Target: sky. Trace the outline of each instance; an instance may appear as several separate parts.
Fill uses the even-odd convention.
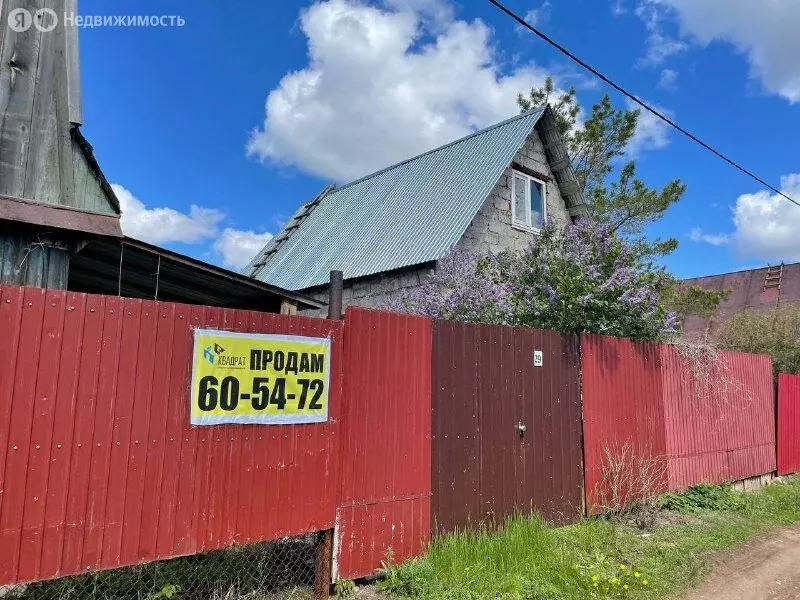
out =
[[[300,206],[331,182],[345,183],[517,114],[516,97],[552,76],[560,90],[574,85],[586,111],[607,92],[616,106],[626,106],[626,100],[512,21],[484,0],[408,0],[228,1],[80,0],[80,15],[168,15],[174,27],[82,27],[80,37],[84,132],[123,206],[122,226],[126,234],[236,270],[240,270]],[[507,0],[507,4],[589,63],[800,202],[800,34],[800,3],[795,0]],[[628,157],[637,161],[640,176],[654,188],[680,177],[688,192],[647,234],[679,239],[679,249],[664,261],[670,272],[683,278],[800,260],[800,210],[651,116],[643,116]]]

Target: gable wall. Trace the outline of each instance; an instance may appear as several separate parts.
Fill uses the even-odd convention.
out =
[[[504,172],[458,243],[456,247],[479,254],[497,253],[507,250],[521,251],[535,238],[536,234],[511,227],[511,167],[509,166]],[[432,272],[431,266],[426,265],[360,279],[355,282],[345,281],[343,292],[343,307],[352,306],[371,308],[386,308],[395,300],[404,296],[411,289],[424,283]],[[569,215],[544,153],[544,148],[538,134],[535,130],[512,161],[551,178],[546,185],[547,216],[563,226],[569,223]],[[328,287],[305,291],[310,297],[328,303]],[[327,315],[327,309],[310,311],[303,313],[319,316]]]
[[[521,251],[535,238],[536,234],[512,227],[511,192],[512,170],[509,165],[456,246],[462,249],[479,254],[496,253],[508,250]],[[513,161],[523,166],[550,177],[550,181],[546,183],[546,211],[548,218],[553,219],[560,225],[564,226],[569,223],[569,214],[545,156],[543,145],[535,129]]]

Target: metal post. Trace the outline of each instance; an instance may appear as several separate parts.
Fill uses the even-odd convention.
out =
[[[329,296],[328,309],[328,319],[337,320],[342,319],[342,305],[343,283],[343,272],[335,270],[330,272]]]
[[[315,600],[328,600],[330,593],[333,553],[333,530],[327,530],[319,533],[319,538],[316,549],[315,566],[314,596]]]

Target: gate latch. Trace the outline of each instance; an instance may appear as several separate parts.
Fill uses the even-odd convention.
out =
[[[525,425],[522,422],[518,422],[517,429],[520,436],[524,435],[527,429]]]

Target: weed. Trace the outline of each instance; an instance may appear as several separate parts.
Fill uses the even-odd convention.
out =
[[[733,491],[730,485],[699,484],[688,488],[684,493],[670,493],[661,497],[660,503],[663,508],[689,514],[702,510],[722,511],[731,510],[740,510],[744,505],[744,494]]]
[[[334,586],[334,591],[337,598],[349,599],[356,597],[357,588],[355,584],[352,580],[339,580]]]

